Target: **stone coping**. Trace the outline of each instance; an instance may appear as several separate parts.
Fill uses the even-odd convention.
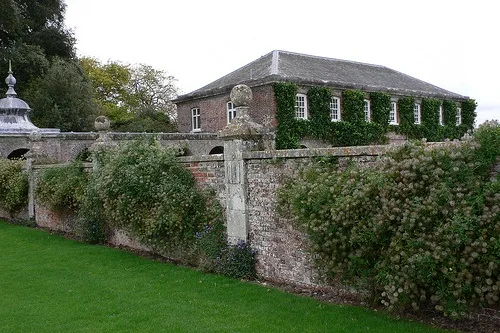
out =
[[[394,148],[394,146],[386,145],[378,145],[374,146],[361,146],[343,147],[321,148],[298,149],[280,150],[255,151],[243,153],[243,159],[263,159],[286,158],[305,158],[319,156],[336,156],[340,157],[357,156],[379,156]]]
[[[220,161],[224,161],[224,155],[222,154],[211,154],[213,155],[208,155],[188,156],[183,156],[179,157],[180,162],[184,163],[199,162],[205,162]]]

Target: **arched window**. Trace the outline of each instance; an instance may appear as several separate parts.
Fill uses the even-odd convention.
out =
[[[13,151],[7,156],[7,158],[12,160],[15,159],[25,159],[25,157],[24,155],[30,150],[25,148],[21,148]]]
[[[209,153],[210,155],[215,154],[223,154],[224,152],[224,148],[221,146],[217,146],[213,148],[212,148]]]

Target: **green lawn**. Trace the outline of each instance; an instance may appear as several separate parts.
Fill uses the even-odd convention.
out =
[[[417,323],[392,319],[384,314],[373,312],[362,308],[325,304],[309,298],[296,296],[280,291],[219,276],[204,274],[195,270],[154,261],[115,249],[84,244],[38,230],[10,225],[0,221],[0,332],[287,332],[445,332]]]

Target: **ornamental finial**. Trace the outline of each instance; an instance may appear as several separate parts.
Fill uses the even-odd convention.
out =
[[[14,85],[16,84],[16,80],[13,75],[11,63],[11,60],[9,60],[9,67],[8,76],[5,80],[6,84],[8,85],[8,89],[6,94],[8,98],[9,97],[15,97],[17,94],[14,89]]]

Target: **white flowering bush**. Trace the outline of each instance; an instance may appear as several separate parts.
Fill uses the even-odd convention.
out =
[[[492,176],[492,167],[500,154],[500,135],[498,123],[490,123],[481,127],[470,140],[444,146],[428,147],[422,144],[411,143],[391,153],[374,166],[350,166],[345,171],[323,165],[310,168],[280,191],[280,210],[291,212],[298,224],[309,236],[311,248],[318,265],[329,278],[340,277],[353,284],[362,285],[390,309],[412,306],[417,311],[422,304],[432,303],[436,309],[454,317],[462,316],[471,306],[482,304],[500,304],[500,184],[498,175]]]
[[[21,160],[14,160],[0,159],[0,207],[11,213],[13,213],[19,210],[28,203],[28,176],[23,170],[25,162]]]
[[[140,240],[155,249],[162,250],[177,246],[195,244],[196,240],[195,234],[218,219],[218,210],[211,208],[204,193],[197,189],[192,174],[177,161],[175,151],[163,148],[153,138],[125,144],[117,149],[99,153],[99,169],[94,172],[87,187],[81,215],[96,225],[106,224],[128,230]]]

